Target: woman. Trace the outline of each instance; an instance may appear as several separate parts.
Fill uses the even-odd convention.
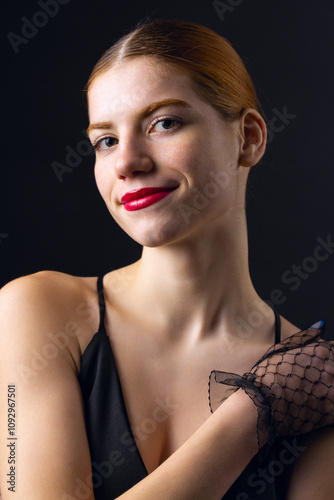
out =
[[[233,393],[211,416],[207,397],[209,373],[213,370],[246,373],[271,345],[301,330],[277,314],[257,295],[249,276],[244,198],[249,169],[261,160],[266,146],[266,126],[250,79],[238,55],[225,40],[202,26],[169,21],[144,25],[117,42],[98,62],[87,85],[89,120],[88,134],[96,152],[96,184],[112,216],[125,231],[144,247],[139,261],[98,278],[85,278],[45,271],[10,282],[1,292],[1,340],[4,357],[0,374],[3,384],[16,386],[17,441],[10,441],[17,450],[15,469],[8,470],[8,447],[1,445],[1,489],[4,500],[11,498],[6,476],[8,472],[14,477],[16,499],[157,499],[275,498],[274,447],[261,464],[266,473],[258,472],[257,452],[268,440],[267,429],[262,435],[257,406],[243,390]],[[329,498],[334,484],[329,471],[333,439],[328,428],[310,436],[303,456],[301,443],[285,441],[284,475],[293,462],[296,466],[289,485],[288,498]],[[245,338],[240,327],[255,310],[261,312],[264,321]],[[7,437],[7,412],[1,410],[3,443]],[[230,394],[222,385],[219,400]],[[319,324],[309,332],[321,330]]]

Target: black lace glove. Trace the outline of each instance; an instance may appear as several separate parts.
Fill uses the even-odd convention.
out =
[[[302,434],[330,425],[334,425],[334,343],[319,340],[325,329],[323,321],[306,330],[298,332],[278,344],[271,346],[261,359],[253,366],[251,370],[242,376],[235,374],[215,370],[211,372],[209,380],[209,402],[212,413],[223,400],[218,396],[220,384],[233,386],[233,392],[240,388],[244,390],[258,408],[258,423],[257,427],[259,450],[265,442],[270,445],[277,436],[294,436]]]

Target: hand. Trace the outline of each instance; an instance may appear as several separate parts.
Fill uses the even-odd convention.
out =
[[[271,347],[250,371],[241,376],[235,374],[217,371],[210,372],[209,393],[210,406],[213,411],[215,404],[213,394],[215,382],[243,389],[258,408],[258,434],[260,442],[259,430],[270,444],[276,436],[297,435],[306,433],[330,425],[334,425],[334,344],[320,340],[322,329],[316,328],[312,328],[300,332]]]

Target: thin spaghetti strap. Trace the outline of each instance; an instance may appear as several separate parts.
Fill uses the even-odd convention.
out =
[[[275,316],[275,344],[280,343],[281,341],[281,322],[280,317],[276,310],[273,307],[273,309]]]
[[[105,309],[105,300],[103,288],[103,280],[104,276],[103,275],[98,277],[97,284],[97,290],[99,306],[100,314],[99,328],[98,331],[104,330]]]

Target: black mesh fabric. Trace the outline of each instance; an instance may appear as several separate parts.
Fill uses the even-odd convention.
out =
[[[230,394],[241,388],[246,392],[258,409],[258,422],[257,426],[259,449],[266,443],[270,445],[276,437],[301,435],[326,426],[334,424],[334,389],[333,385],[334,365],[334,343],[324,341],[320,338],[324,331],[323,325],[321,321],[318,328],[312,327],[294,334],[283,341],[270,347],[257,363],[249,371],[242,375],[214,370],[210,373],[209,382],[209,402],[212,413],[223,401],[219,396],[219,384],[231,386]]]

